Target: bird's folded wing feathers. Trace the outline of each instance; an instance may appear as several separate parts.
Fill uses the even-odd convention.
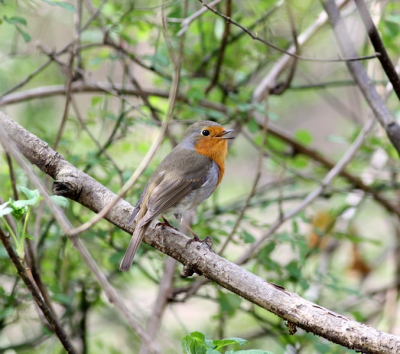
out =
[[[210,159],[204,157],[202,168],[195,168],[190,171],[186,171],[184,176],[177,175],[173,172],[168,176],[166,176],[153,190],[147,202],[147,211],[145,216],[140,222],[138,226],[144,225],[156,216],[160,215],[181,200],[191,192],[201,187],[205,180],[213,163]]]

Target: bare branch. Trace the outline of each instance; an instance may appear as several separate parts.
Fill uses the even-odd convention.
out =
[[[364,0],[355,0],[356,5],[368,34],[372,44],[375,50],[381,53],[381,54],[378,58],[389,80],[392,84],[393,88],[397,96],[400,100],[400,79],[390,58],[383,43],[379,33],[372,19]]]
[[[380,123],[385,130],[389,138],[400,156],[400,127],[376,90],[368,76],[361,62],[357,62],[347,61],[346,64],[349,71],[358,85],[365,99]],[[323,5],[329,17],[331,23],[338,43],[344,55],[349,56],[356,54],[356,51],[348,33],[344,22],[336,5],[334,0],[323,1]]]

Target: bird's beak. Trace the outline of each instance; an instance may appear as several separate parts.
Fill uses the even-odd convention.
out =
[[[225,130],[221,133],[217,135],[216,136],[216,137],[224,139],[233,139],[236,137],[225,137],[225,135],[229,133],[234,131],[234,129],[227,129],[229,130]]]

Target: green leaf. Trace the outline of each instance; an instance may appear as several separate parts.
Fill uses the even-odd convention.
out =
[[[31,190],[22,186],[20,186],[19,189],[25,194],[28,199],[33,199],[37,200],[40,196],[39,191],[37,189],[33,190]]]
[[[25,209],[29,206],[31,206],[35,204],[35,201],[32,199],[29,199],[25,200],[18,200],[13,202],[12,205],[12,206],[14,210],[22,209],[26,208]]]
[[[261,250],[258,254],[258,258],[262,259],[263,258],[268,258],[272,252],[275,248],[275,246],[276,246],[274,242],[271,242],[264,247]]]
[[[11,315],[14,311],[15,310],[11,307],[7,307],[0,311],[0,321]]]
[[[54,6],[58,6],[72,13],[75,13],[75,7],[72,5],[68,3],[59,1],[43,0],[42,1],[50,5]]]
[[[68,208],[69,206],[69,200],[67,198],[60,196],[54,195],[50,197],[54,202],[57,205],[64,208]]]
[[[196,331],[195,332],[191,332],[190,335],[193,339],[197,340],[197,341],[205,343],[205,335],[203,333]]]
[[[9,201],[10,204],[9,204],[12,209],[12,215],[18,220],[20,220],[27,210],[28,208],[27,204],[25,202],[25,206],[24,203],[22,203],[26,201],[13,201],[11,198]]]
[[[272,134],[268,134],[267,137],[267,141],[268,145],[270,145],[273,150],[281,151],[285,151],[287,147],[286,148],[286,144],[283,141],[276,137],[271,135]]]
[[[232,338],[227,338],[220,340],[215,340],[213,341],[214,349],[219,349],[229,345],[236,345],[236,344],[241,346],[249,344],[248,343],[248,341],[244,339],[240,338],[230,337]]]
[[[25,42],[27,43],[31,41],[31,39],[30,35],[21,29],[20,27],[16,26],[17,31],[21,34],[24,39]]]
[[[290,166],[294,167],[298,169],[303,169],[307,167],[309,163],[309,159],[306,157],[302,155],[296,155],[295,157],[290,160]]]
[[[103,97],[99,96],[93,96],[91,100],[91,105],[92,107],[97,105],[101,103],[103,101]]]
[[[205,335],[200,332],[191,332],[191,333],[183,337],[181,343],[184,354],[206,354],[207,350],[207,348],[205,342]]]
[[[396,24],[399,25],[400,25],[400,15],[396,14],[388,14],[385,18],[385,20]]]
[[[8,207],[6,208],[2,208],[4,209],[0,210],[0,217],[4,217],[2,216],[7,215],[11,213],[12,213],[13,209]]]
[[[299,284],[304,291],[308,290],[310,286],[307,280],[305,279],[300,279]]]
[[[301,272],[299,264],[297,261],[293,261],[286,265],[285,268],[288,272],[290,274],[291,278],[298,279],[300,278],[301,274]]]
[[[187,91],[187,95],[188,99],[192,100],[195,102],[197,102],[203,99],[204,99],[205,96],[203,90],[197,87],[192,87]]]
[[[251,133],[254,133],[259,131],[260,130],[258,124],[254,119],[255,118],[252,118],[248,121],[247,126],[248,128]]]
[[[73,299],[73,297],[65,295],[66,294],[58,293],[57,293],[52,296],[52,297],[55,301],[64,305],[70,305],[72,303]]]
[[[13,25],[20,24],[26,26],[27,24],[26,20],[24,18],[18,17],[12,17],[8,18],[5,14],[3,17],[6,22]]]
[[[245,243],[252,243],[256,240],[255,239],[250,233],[245,230],[242,231],[244,240]]]
[[[246,113],[252,110],[254,106],[254,105],[247,103],[237,103],[235,108],[240,112]],[[248,122],[250,123],[251,121],[255,122],[254,119],[252,119]],[[258,129],[258,124],[257,127]],[[250,128],[249,130],[251,131]]]
[[[4,217],[2,216],[7,215],[11,213],[12,213],[13,209],[9,207],[6,206],[11,202],[9,201],[1,205],[0,206],[0,217]]]
[[[303,129],[300,129],[296,131],[294,135],[296,139],[296,140],[305,145],[308,145],[312,142],[313,138],[311,133],[307,130]]]

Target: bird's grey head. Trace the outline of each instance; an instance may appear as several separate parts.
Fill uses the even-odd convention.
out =
[[[222,127],[221,125],[215,122],[211,121],[200,121],[189,126],[186,131],[180,144],[183,147],[189,149],[194,150],[194,146],[196,141],[200,138],[202,137],[202,133],[204,130],[204,128],[216,126],[214,127]]]

